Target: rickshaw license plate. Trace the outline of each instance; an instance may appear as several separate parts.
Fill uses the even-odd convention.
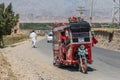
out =
[[[78,38],[79,43],[80,42],[84,42],[84,38]]]

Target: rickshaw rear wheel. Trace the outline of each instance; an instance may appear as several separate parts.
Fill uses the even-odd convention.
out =
[[[87,66],[83,67],[83,65],[80,65],[78,69],[78,71],[79,71],[85,74],[87,73]]]
[[[87,66],[83,67],[81,67],[81,72],[86,74],[87,72]]]
[[[82,60],[79,64],[79,71],[83,73],[87,74],[87,59]]]

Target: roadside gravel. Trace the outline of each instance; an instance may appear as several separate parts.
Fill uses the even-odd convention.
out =
[[[28,40],[20,43],[15,44],[4,49],[1,51],[4,53],[4,57],[5,55],[8,59],[8,63],[9,61],[12,66],[12,69],[14,73],[17,78],[17,80],[67,80],[65,79],[74,80],[71,77],[63,73],[56,69],[58,68],[54,67],[53,66],[51,63],[49,64],[44,61],[44,57],[42,55],[38,54],[38,53],[35,49],[31,47],[31,42]],[[45,37],[40,37],[39,40],[44,38]]]

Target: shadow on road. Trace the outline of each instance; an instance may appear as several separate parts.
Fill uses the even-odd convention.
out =
[[[76,68],[72,66],[65,66],[60,68],[66,70],[73,72],[78,72],[78,68]],[[96,69],[89,66],[88,65],[87,71],[90,72],[96,71]]]
[[[88,66],[87,71],[89,72],[96,71],[96,69]]]

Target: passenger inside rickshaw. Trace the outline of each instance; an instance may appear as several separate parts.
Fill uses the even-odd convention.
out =
[[[61,43],[65,44],[65,42],[67,38],[64,31],[61,32],[60,40],[61,38]]]
[[[68,45],[70,43],[70,39],[68,34],[67,32],[67,36],[65,31],[62,32],[61,33],[61,38],[60,36],[61,40],[61,43],[65,44],[63,45]]]

